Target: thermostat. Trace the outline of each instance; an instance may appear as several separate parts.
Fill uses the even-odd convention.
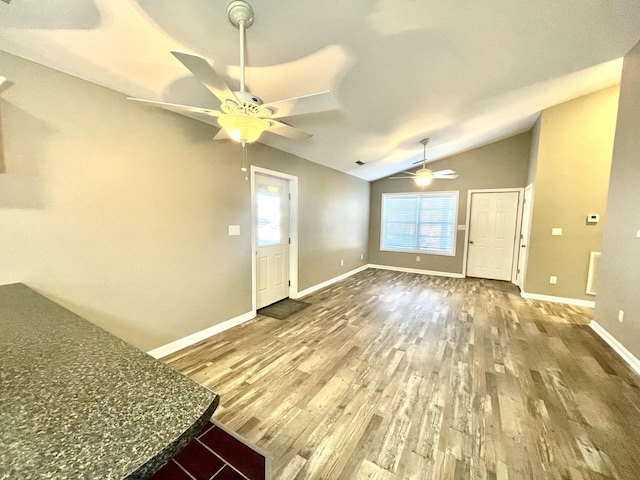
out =
[[[599,214],[589,214],[587,218],[587,223],[598,223],[599,221]]]

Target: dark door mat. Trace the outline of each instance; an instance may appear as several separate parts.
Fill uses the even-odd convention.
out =
[[[310,305],[309,303],[287,298],[287,299],[282,300],[258,310],[257,313],[263,315],[282,320],[285,319],[291,315],[300,311]]]

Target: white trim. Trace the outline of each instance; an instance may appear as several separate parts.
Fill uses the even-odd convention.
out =
[[[250,170],[251,176],[251,226],[252,264],[252,310],[256,312],[257,306],[257,288],[256,283],[257,275],[256,268],[257,238],[255,227],[257,223],[256,216],[255,187],[255,174],[267,175],[287,180],[288,182],[288,191],[290,195],[289,228],[289,235],[290,239],[289,250],[289,297],[294,299],[298,288],[298,177],[296,176],[252,165]]]
[[[464,278],[464,275],[460,273],[456,273],[435,271],[417,269],[411,268],[390,266],[382,265],[370,264],[366,267],[376,269],[396,271],[400,272],[421,274],[428,275],[447,277],[454,278]]]
[[[256,312],[252,311],[222,322],[205,329],[182,338],[170,343],[147,352],[148,354],[157,359],[164,357],[201,341],[224,331],[248,321],[256,317]]]
[[[521,225],[524,195],[524,188],[516,187],[511,188],[481,189],[469,189],[467,192],[467,206],[465,228],[465,237],[463,257],[463,276],[466,277],[467,273],[468,254],[469,234],[470,230],[472,194],[477,193],[501,193],[518,192],[518,201],[516,217],[516,223],[514,235],[514,246],[512,256],[512,261],[511,282],[515,284],[517,279],[518,257],[518,252],[520,243],[518,239],[521,229]]]
[[[585,293],[589,295],[596,295],[596,279],[599,260],[601,252],[590,251],[590,255],[587,282],[586,286]]]
[[[517,268],[520,268],[520,257],[523,247],[523,243],[525,246],[524,259],[521,271],[516,276],[516,284],[523,290],[526,276],[526,272],[528,265],[528,261],[530,248],[531,228],[533,215],[534,195],[534,187],[532,182],[525,187],[523,197],[522,220],[520,230],[520,240],[518,244],[518,251]],[[524,217],[524,209],[526,200],[529,202],[529,216],[526,220]],[[523,232],[525,226],[523,221],[527,220],[527,238],[524,238]]]
[[[351,276],[355,274],[365,270],[371,266],[365,265],[363,266],[345,273],[341,275],[328,280],[299,292],[296,293],[290,297],[294,299],[301,298],[314,292]]]
[[[584,307],[593,308],[595,307],[595,301],[586,300],[563,297],[552,296],[539,294],[528,293],[521,290],[521,297],[527,299],[537,300],[563,304],[580,306]]]
[[[639,359],[625,347],[603,327],[594,320],[590,321],[589,325],[609,346],[623,358],[636,373],[640,374],[640,359]]]

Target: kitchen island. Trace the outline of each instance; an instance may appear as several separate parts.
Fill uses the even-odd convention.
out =
[[[147,479],[193,438],[210,418],[218,404],[218,394],[203,387],[130,345],[69,311],[22,284],[0,285],[0,479]]]

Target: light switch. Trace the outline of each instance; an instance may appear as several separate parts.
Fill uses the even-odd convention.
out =
[[[637,231],[637,238],[640,238],[640,229],[638,230]]]
[[[240,235],[240,226],[238,225],[229,225],[228,228],[228,235],[231,236],[236,236]]]
[[[562,228],[552,228],[552,236],[562,236]]]

